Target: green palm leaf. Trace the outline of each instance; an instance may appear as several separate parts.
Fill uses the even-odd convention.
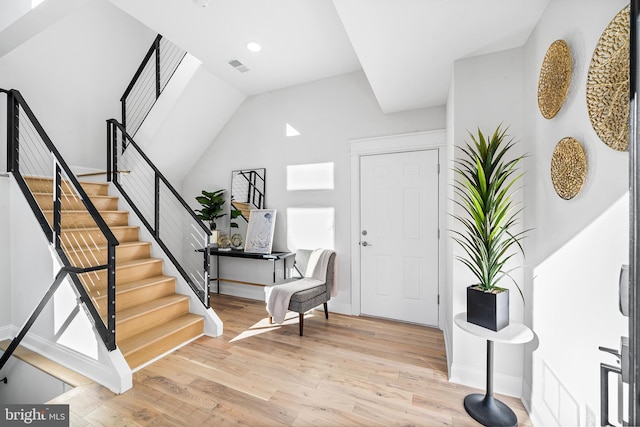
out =
[[[463,155],[454,162],[454,204],[463,210],[461,215],[452,215],[461,226],[460,230],[452,230],[454,241],[460,245],[466,256],[455,257],[466,266],[479,281],[478,285],[485,291],[497,290],[499,282],[507,277],[513,281],[523,297],[523,292],[510,274],[511,270],[505,270],[505,265],[518,253],[524,254],[522,242],[529,230],[517,231],[513,228],[518,226],[518,219],[522,211],[518,202],[514,201],[514,195],[520,190],[515,185],[524,175],[517,172],[518,165],[525,155],[510,158],[511,150],[516,144],[513,139],[507,139],[507,129],[498,126],[491,136],[487,137],[478,129],[476,135],[469,133],[471,142],[459,148]]]

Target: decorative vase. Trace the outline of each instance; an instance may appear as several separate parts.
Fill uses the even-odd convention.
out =
[[[467,322],[472,323],[494,331],[498,331],[509,325],[509,293],[508,289],[503,289],[492,292],[485,292],[474,285],[467,287]]]
[[[212,233],[210,237],[210,247],[218,248],[218,243],[219,233],[217,230],[213,230],[212,228],[211,233]]]

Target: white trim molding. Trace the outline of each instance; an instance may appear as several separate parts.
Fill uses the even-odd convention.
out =
[[[454,363],[451,367],[451,375],[449,381],[455,383],[479,389],[484,391],[486,388],[486,372],[484,369],[480,370],[475,367],[458,364]],[[520,398],[522,394],[523,381],[521,377],[494,373],[494,390],[499,390],[499,393],[513,397]]]
[[[25,336],[20,345],[63,366],[67,367],[119,394],[129,390],[132,386],[132,371],[118,348],[113,351],[108,351],[100,339],[96,335],[100,353],[107,356],[99,361],[62,345],[56,344],[30,332]],[[19,332],[19,328],[15,326],[6,326],[0,332],[4,335],[7,331],[10,335],[5,339],[13,339]]]
[[[350,164],[351,217],[350,240],[351,262],[351,315],[361,315],[361,280],[359,268],[361,260],[359,243],[360,239],[360,157],[370,155],[396,153],[434,149],[438,149],[439,166],[446,165],[446,130],[424,131],[360,139],[349,140]],[[439,243],[439,292],[447,291],[443,288],[445,282],[445,271],[446,265],[444,261],[445,248],[444,230],[446,226],[445,203],[446,178],[441,169],[439,180],[439,227],[441,231],[441,237]],[[443,310],[439,309],[439,323],[442,322],[441,314]]]

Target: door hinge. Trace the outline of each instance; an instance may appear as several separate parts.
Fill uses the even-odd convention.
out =
[[[437,232],[438,238],[439,240],[441,236],[441,234],[440,229],[438,229],[438,234]]]
[[[440,165],[438,162],[437,169],[438,174],[440,174]]]
[[[440,295],[438,295],[437,298],[437,303],[439,306],[440,302]]]

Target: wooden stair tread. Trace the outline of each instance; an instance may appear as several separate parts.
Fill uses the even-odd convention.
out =
[[[121,293],[125,293],[130,291],[139,289],[144,287],[153,286],[160,283],[175,280],[173,276],[160,275],[158,276],[153,276],[148,278],[121,283],[117,283],[116,295]],[[100,295],[93,297],[97,299],[106,298],[106,295]]]
[[[152,311],[159,310],[170,305],[181,302],[185,300],[190,300],[187,296],[176,293],[150,301],[144,303],[121,311],[118,314],[116,322],[118,324],[132,319]]]
[[[161,275],[155,276],[143,279],[131,281],[129,282],[118,284],[118,291],[126,291],[130,289],[153,285],[160,282],[171,281],[175,280],[174,276]]]
[[[116,271],[123,268],[128,268],[142,265],[150,263],[162,262],[162,260],[157,258],[149,257],[150,258],[145,258],[118,262],[116,266]]]
[[[168,321],[153,328],[119,342],[118,346],[125,357],[147,345],[162,339],[174,332],[194,324],[195,323],[203,321],[201,316],[190,313],[187,313],[179,317],[171,319]]]
[[[88,195],[92,195],[101,194],[106,195],[108,194],[109,184],[108,182],[79,181],[79,184]],[[47,192],[53,185],[53,178],[49,177],[28,176],[24,176],[25,181],[29,187],[36,186],[32,190],[38,191],[42,192],[42,184],[44,188]],[[68,179],[64,179],[61,181],[62,191],[64,191],[72,186]]]
[[[101,210],[98,212],[102,215],[107,214],[127,214],[128,216],[129,212],[128,211],[118,210]],[[88,214],[90,213],[86,210],[72,210],[62,209],[61,212],[64,213],[75,213]],[[53,213],[53,210],[43,210],[43,213]]]
[[[126,241],[118,244],[115,248],[125,248],[139,246],[150,246],[151,244],[150,242],[142,241]],[[74,247],[73,252],[91,251],[100,250],[106,250],[109,246],[105,244],[99,244],[92,247],[86,246]],[[63,245],[64,247],[64,242]]]
[[[106,195],[102,195],[96,194],[98,195],[89,195],[90,200],[91,199],[119,199],[119,196]],[[53,194],[52,192],[35,191],[31,193],[35,196],[49,196]],[[78,193],[68,193],[62,192],[61,194],[63,197],[68,196],[72,196],[75,200],[75,198],[80,199],[79,195],[76,194]]]
[[[68,227],[70,228],[66,228],[61,232],[82,232],[84,231],[89,232],[96,231],[100,231],[99,227],[92,226],[94,227],[82,227],[74,228]],[[112,231],[117,230],[133,229],[137,229],[141,228],[139,226],[129,225],[119,225],[115,226],[111,226],[109,227]]]

